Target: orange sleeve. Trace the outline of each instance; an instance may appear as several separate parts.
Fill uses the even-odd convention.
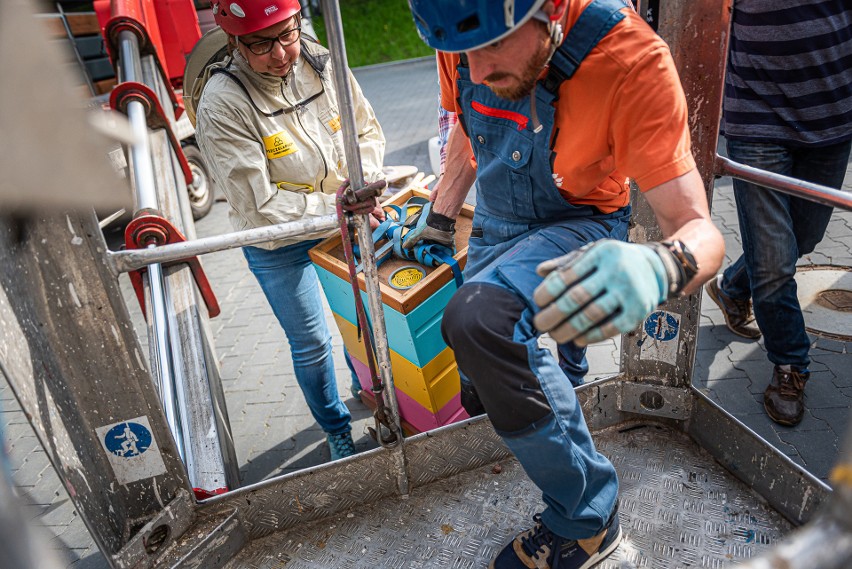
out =
[[[459,55],[454,53],[448,53],[437,51],[436,54],[440,87],[441,105],[445,110],[461,115],[461,110],[457,103],[458,99],[457,82],[458,73],[457,68],[459,61]],[[468,147],[469,159],[472,166],[476,169],[476,161],[468,139]]]
[[[438,51],[436,53],[441,96],[441,105],[444,109],[453,112],[458,113],[461,111],[457,107],[458,94],[457,89],[457,67],[459,60],[458,54],[447,53]]]
[[[691,149],[687,106],[678,75],[667,48],[660,46],[645,54],[624,79],[614,99],[612,129],[614,156],[616,169],[634,180],[643,192],[682,175],[694,168],[695,164]]]

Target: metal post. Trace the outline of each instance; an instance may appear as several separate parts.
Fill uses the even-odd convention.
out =
[[[171,363],[173,359],[172,354],[172,347],[169,341],[168,317],[165,299],[165,288],[161,265],[156,264],[149,266],[148,277],[149,292],[147,299],[151,308],[151,321],[154,332],[150,342],[149,351],[152,360],[150,364],[154,373],[167,422],[175,440],[181,458],[186,460],[183,439],[183,432],[180,417],[176,409],[175,386]]]
[[[152,372],[163,404],[163,409],[181,457],[185,459],[182,427],[175,400],[175,386],[171,347],[169,343],[168,310],[165,302],[166,286],[161,265],[156,264],[149,267],[147,278],[151,328],[153,332],[149,348]],[[146,109],[141,102],[133,101],[127,105],[127,113],[136,143],[130,146],[128,164],[139,209],[158,209],[153,163],[148,132]],[[141,80],[141,67],[139,63],[137,35],[124,30],[119,36],[121,63],[119,70],[119,78],[121,82]]]
[[[186,493],[190,487],[162,412],[117,284],[100,252],[107,248],[93,213],[86,216],[54,214],[28,222],[26,241],[16,240],[14,228],[0,220],[0,357],[2,368],[55,469],[101,551],[111,560],[138,535],[138,527],[161,514],[181,492]],[[127,428],[140,437],[138,445],[122,447]],[[69,175],[69,188],[86,183]]]
[[[716,144],[718,137],[732,0],[659,0],[659,10],[654,16],[658,33],[669,45],[685,92],[689,114],[690,131],[696,165],[705,185],[708,203],[712,203]],[[666,386],[683,389],[692,383],[700,312],[700,294],[696,293],[684,298],[671,300],[650,315],[639,329],[622,335],[621,372],[631,381],[649,378]],[[633,208],[630,239],[635,242],[659,240],[663,237],[652,210],[640,193],[634,188],[632,203]],[[639,7],[647,11],[652,3],[644,2]]]
[[[127,105],[127,113],[136,143],[130,146],[128,165],[135,191],[138,209],[157,209],[157,204],[154,175],[148,133],[146,110],[141,102],[133,101]],[[141,81],[142,72],[139,60],[138,40],[136,35],[128,31],[123,31],[119,34],[120,60],[118,78],[120,82],[137,82]]]
[[[151,365],[161,394],[164,411],[194,488],[201,495],[212,495],[239,486],[239,471],[213,347],[206,334],[195,285],[190,270],[186,265],[164,268],[159,263],[149,266],[146,280],[148,305]],[[156,210],[189,237],[195,237],[187,199],[180,199],[186,192],[183,176],[176,164],[175,152],[164,129],[149,130],[148,109],[140,100],[127,103],[127,113],[133,129],[141,143],[130,146],[128,163],[136,192],[138,208]],[[137,34],[126,29],[118,34],[119,80],[143,84],[164,100],[168,100],[163,77],[152,56],[140,57]],[[174,114],[164,108],[165,118],[172,121]]]
[[[344,147],[351,185],[354,190],[360,189],[364,183],[357,132],[355,126],[349,73],[339,3],[333,0],[323,0],[323,11],[333,64],[334,81],[337,92],[343,133]],[[375,262],[373,241],[367,215],[361,215],[356,218],[357,230],[361,251],[369,307],[372,314],[377,362],[381,379],[386,387],[384,391],[385,401],[390,414],[389,419],[395,424],[397,433],[401,433],[399,412],[391,369],[390,357],[377,267]],[[402,443],[391,450],[398,470],[397,479],[401,494],[407,495],[409,491],[406,461]]]

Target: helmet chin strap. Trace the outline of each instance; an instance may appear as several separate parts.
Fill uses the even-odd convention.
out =
[[[532,18],[546,23],[551,45],[546,59],[538,71],[537,75],[547,67],[555,52],[561,44],[564,38],[564,34],[563,27],[560,21],[565,10],[558,10],[552,17],[542,11],[538,11]],[[539,133],[543,127],[537,116],[535,91],[537,85],[537,81],[533,85],[530,95],[530,104],[532,127],[533,133]]]

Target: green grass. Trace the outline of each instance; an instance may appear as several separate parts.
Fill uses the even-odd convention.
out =
[[[340,9],[349,68],[432,55],[434,51],[421,41],[414,25],[406,0],[340,0]],[[328,46],[325,25],[322,15],[314,13],[313,18],[313,25],[322,44]]]

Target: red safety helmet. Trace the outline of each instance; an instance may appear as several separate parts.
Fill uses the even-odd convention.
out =
[[[286,20],[301,11],[299,0],[212,0],[211,5],[215,21],[226,33],[236,36],[244,36],[261,30]]]

